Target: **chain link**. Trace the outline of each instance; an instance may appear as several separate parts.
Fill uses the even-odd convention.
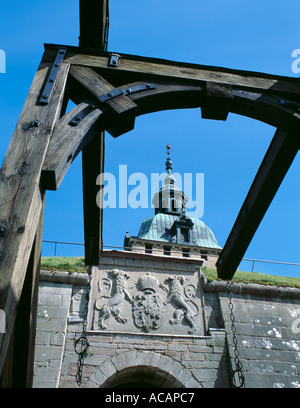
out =
[[[88,273],[88,281],[85,306],[83,314],[83,326],[82,330],[81,335],[78,339],[76,339],[74,347],[75,351],[78,355],[77,368],[76,381],[79,387],[81,385],[84,362],[85,358],[87,355],[89,344],[87,336],[87,321],[89,301],[91,285],[91,281],[92,269],[90,269]]]
[[[231,328],[233,336],[234,354],[234,359],[235,369],[232,375],[232,385],[236,388],[241,388],[245,386],[245,378],[243,372],[243,368],[239,358],[239,353],[237,345],[238,344],[238,340],[236,336],[236,332],[235,319],[233,312],[232,294],[231,289],[232,282],[228,280],[227,285],[229,297],[229,306],[230,314]]]

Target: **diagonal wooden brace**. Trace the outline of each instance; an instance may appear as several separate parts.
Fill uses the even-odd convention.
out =
[[[216,263],[219,278],[226,280],[232,278],[238,267],[258,227],[281,184],[299,149],[299,140],[297,132],[293,133],[288,133],[278,129],[273,138],[243,204],[233,227],[222,251]]]
[[[113,116],[114,120],[114,126],[106,129],[112,136],[116,137],[133,129],[134,128],[135,118],[137,110],[137,105],[129,98],[123,94],[123,92],[116,90],[114,86],[112,85],[92,69],[87,67],[73,65],[70,70],[70,75],[74,78],[90,93],[97,98],[102,107],[107,107],[109,112],[108,116]]]
[[[97,127],[95,124],[102,115],[102,111],[99,109],[94,109],[83,118],[77,126],[72,125],[72,121],[70,119],[83,111],[89,106],[85,103],[81,103],[63,116],[55,126],[52,137],[50,141],[46,156],[43,165],[41,176],[41,182],[44,189],[49,190],[57,190],[61,183],[68,169],[73,161],[82,149],[92,140],[95,135]]]
[[[231,86],[227,84],[222,84],[211,82],[206,82],[206,96],[204,102],[201,107],[202,117],[203,118],[207,119],[226,120],[230,109],[230,105],[233,98],[233,95]]]

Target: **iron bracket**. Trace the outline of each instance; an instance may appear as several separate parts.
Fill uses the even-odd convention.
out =
[[[155,84],[151,83],[146,83],[138,85],[137,85],[133,87],[127,88],[122,92],[126,95],[128,95],[142,91],[147,90],[155,89],[156,88]]]
[[[135,87],[126,88],[125,90],[121,90],[117,88],[105,94],[98,97],[97,99],[102,103],[112,99],[119,95],[123,94],[127,96],[128,95],[146,90],[155,89],[155,85],[152,83],[145,83],[147,84],[142,84],[134,86]]]
[[[120,55],[115,53],[112,53],[110,56],[109,63],[108,61],[108,66],[115,67],[117,67],[119,62]]]
[[[97,99],[102,103],[112,99],[124,93],[121,90],[117,88],[109,92],[98,97]]]
[[[100,103],[104,103],[118,96],[123,94],[127,96],[128,95],[139,92],[147,90],[155,89],[156,88],[155,84],[151,83],[146,83],[138,85],[131,87],[129,87],[124,90],[121,90],[117,88],[107,93],[102,95],[97,98]],[[74,117],[73,117],[69,123],[69,124],[73,126],[77,126],[90,112],[98,106],[91,104],[84,109],[80,112]]]
[[[40,103],[43,104],[48,104],[50,100],[53,90],[57,77],[59,70],[65,56],[67,50],[65,49],[59,49],[56,56],[54,61],[48,78],[40,99]]]
[[[73,117],[69,123],[69,125],[74,126],[76,126],[88,115],[96,108],[95,105],[89,105],[81,111],[75,116]]]

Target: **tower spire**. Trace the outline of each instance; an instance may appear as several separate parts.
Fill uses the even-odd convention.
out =
[[[173,149],[171,149],[171,145],[167,145],[166,148],[167,149],[166,153],[168,156],[168,157],[165,164],[166,165],[166,169],[169,176],[170,175],[172,170],[172,164],[173,164],[171,159],[170,157],[170,153],[173,152]]]

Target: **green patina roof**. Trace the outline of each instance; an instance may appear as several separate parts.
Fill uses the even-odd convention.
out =
[[[179,217],[175,215],[159,213],[152,217],[147,219],[143,220],[139,231],[138,238],[155,241],[167,242],[172,243],[177,243],[172,240],[171,229],[175,221]],[[197,246],[216,249],[221,249],[212,231],[207,227],[205,223],[198,219],[192,218],[190,219],[194,224],[191,230],[190,241],[188,245]]]

